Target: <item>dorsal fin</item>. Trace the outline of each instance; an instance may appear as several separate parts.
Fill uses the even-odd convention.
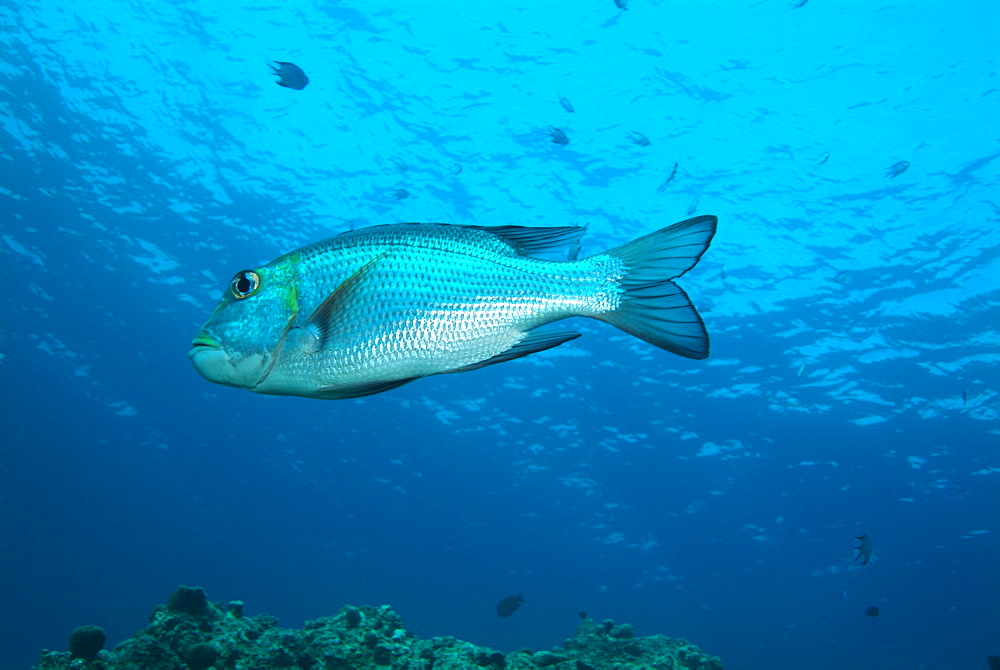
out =
[[[582,226],[552,227],[528,227],[511,225],[503,226],[488,226],[460,225],[464,228],[481,231],[492,234],[502,239],[513,247],[521,254],[536,254],[553,252],[565,247],[578,244],[587,229]]]

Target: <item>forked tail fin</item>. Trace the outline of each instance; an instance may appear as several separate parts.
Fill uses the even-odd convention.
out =
[[[603,314],[599,318],[653,345],[688,358],[699,359],[707,358],[709,349],[708,335],[701,318],[684,291],[672,281],[692,268],[707,249],[716,230],[717,218],[713,216],[699,216],[670,226],[611,250],[605,253],[624,261],[626,268],[625,275],[620,282],[624,292],[620,306],[616,311]]]

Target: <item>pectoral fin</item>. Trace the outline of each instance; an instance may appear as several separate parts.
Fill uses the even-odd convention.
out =
[[[314,310],[305,323],[307,327],[312,328],[318,339],[318,345],[317,350],[324,348],[330,339],[337,331],[336,325],[338,316],[342,313],[344,307],[352,297],[356,297],[357,293],[363,286],[362,282],[389,253],[385,252],[371,259],[347,278]]]

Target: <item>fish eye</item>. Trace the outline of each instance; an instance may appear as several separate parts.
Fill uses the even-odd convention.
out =
[[[254,294],[259,287],[260,283],[260,279],[258,274],[249,270],[245,270],[236,274],[231,281],[230,288],[232,295],[238,300],[246,298]]]

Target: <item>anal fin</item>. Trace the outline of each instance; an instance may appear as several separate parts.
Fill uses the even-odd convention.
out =
[[[471,364],[447,371],[449,373],[471,371],[491,365],[508,361],[552,348],[579,337],[582,334],[572,331],[529,331],[522,340],[505,351],[490,358]]]
[[[394,389],[413,381],[420,377],[383,381],[378,381],[348,385],[321,387],[315,393],[315,397],[325,399],[344,399],[360,397],[376,394]]]

